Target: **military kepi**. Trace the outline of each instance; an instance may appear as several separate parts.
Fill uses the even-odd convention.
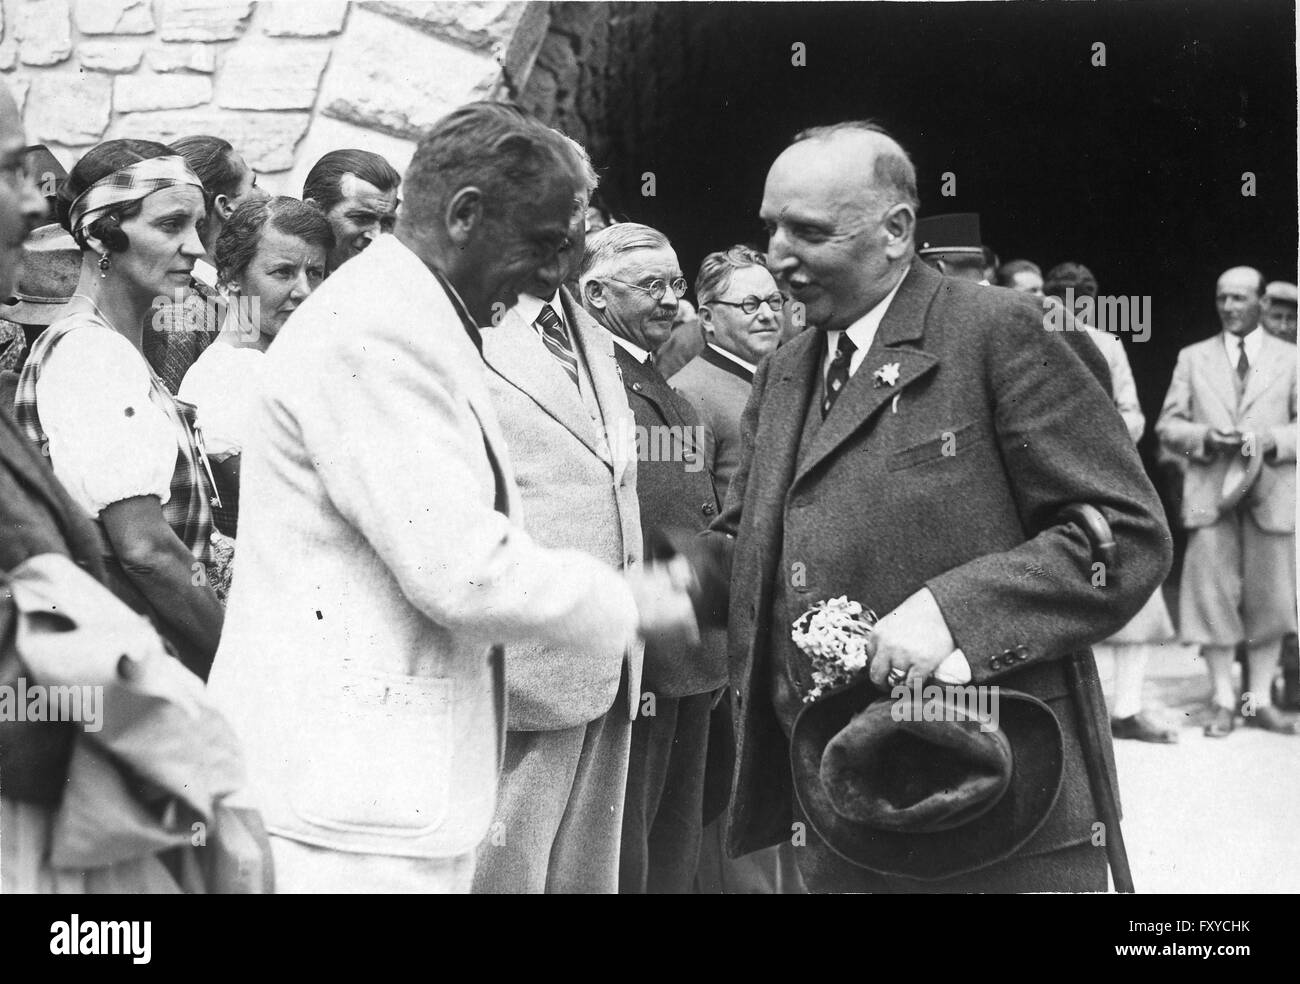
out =
[[[915,237],[918,252],[922,255],[942,253],[983,253],[983,248],[980,230],[980,218],[978,213],[951,213],[922,217],[917,220]]]

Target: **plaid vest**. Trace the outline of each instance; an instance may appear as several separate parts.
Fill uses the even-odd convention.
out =
[[[170,485],[170,500],[161,507],[165,521],[196,559],[206,564],[211,557],[214,493],[201,450],[201,438],[195,423],[195,406],[173,397],[150,366],[150,401],[167,415],[175,430],[177,445],[176,461]],[[41,425],[36,390],[42,367],[56,345],[72,331],[88,324],[105,325],[90,314],[74,314],[58,320],[42,333],[33,346],[19,379],[14,405],[14,417],[25,436],[37,446],[43,456],[49,457],[48,438]],[[122,455],[130,455],[130,449],[122,448]]]

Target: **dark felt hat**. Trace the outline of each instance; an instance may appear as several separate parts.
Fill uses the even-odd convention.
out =
[[[980,218],[978,213],[948,213],[924,217],[917,220],[915,231],[915,240],[918,253],[922,255],[937,253],[961,253],[984,254],[980,228]]]
[[[973,871],[1009,857],[1042,826],[1056,801],[1063,776],[1063,741],[1059,723],[1047,704],[1028,694],[999,688],[996,716],[981,720],[962,693],[973,695],[976,688],[927,687],[909,708],[884,695],[865,680],[830,693],[801,710],[793,726],[790,748],[794,784],[799,803],[816,833],[845,860],[878,873],[933,881]]]

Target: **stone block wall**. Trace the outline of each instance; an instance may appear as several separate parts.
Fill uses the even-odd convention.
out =
[[[548,36],[551,4],[540,2],[338,2],[334,0],[243,2],[228,0],[4,0],[0,10],[0,74],[19,104],[30,143],[46,143],[69,168],[86,148],[104,139],[131,136],[168,142],[186,134],[211,133],[226,137],[241,151],[270,191],[298,195],[309,167],[327,150],[354,145],[385,154],[400,171],[408,164],[418,131],[458,104],[477,98],[499,98],[523,87]]]

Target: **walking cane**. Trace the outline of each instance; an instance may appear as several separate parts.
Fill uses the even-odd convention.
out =
[[[1079,725],[1079,735],[1093,797],[1099,808],[1104,829],[1106,850],[1116,892],[1132,895],[1135,891],[1120,824],[1118,807],[1114,794],[1117,782],[1110,772],[1103,750],[1103,737],[1097,729],[1098,708],[1094,705],[1093,694],[1085,685],[1085,668],[1091,656],[1087,649],[1069,655],[1065,660],[1065,671]],[[1093,560],[1112,570],[1116,561],[1116,544],[1108,522],[1099,510],[1088,504],[1071,504],[1058,513],[1058,521],[1075,521],[1082,529],[1090,542]]]

